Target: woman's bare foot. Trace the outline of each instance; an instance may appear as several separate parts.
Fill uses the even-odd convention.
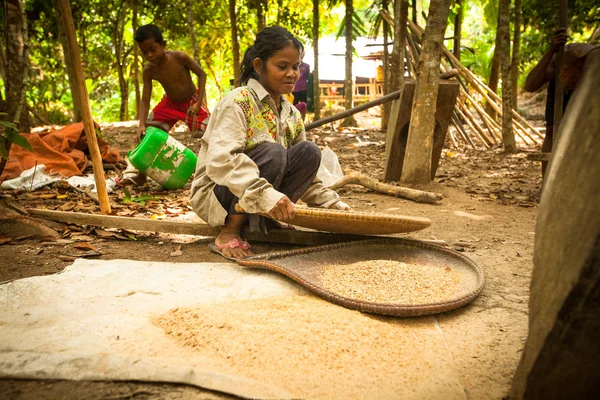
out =
[[[237,259],[251,256],[255,254],[250,248],[250,244],[241,238],[240,235],[241,229],[246,219],[245,215],[239,214],[227,216],[225,224],[221,229],[219,234],[215,240],[215,246],[223,255]]]

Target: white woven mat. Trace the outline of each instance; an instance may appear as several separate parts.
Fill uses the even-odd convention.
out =
[[[185,383],[249,398],[285,398],[298,397],[299,393],[290,392],[286,382],[268,382],[234,374],[231,369],[223,368],[223,360],[212,359],[177,343],[151,322],[152,317],[176,308],[264,298],[298,296],[305,292],[292,282],[273,273],[244,269],[232,263],[160,263],[124,260],[86,260],[80,259],[60,274],[23,279],[0,286],[0,377],[40,379],[95,380],[129,380]],[[433,318],[425,318],[421,328],[428,340],[416,341],[410,353],[419,355],[417,359],[398,361],[398,378],[412,376],[411,387],[404,393],[395,393],[394,397],[429,398],[434,393],[446,399],[466,398],[442,335]],[[336,398],[336,393],[321,393],[313,397]],[[344,382],[349,387],[359,382]],[[354,312],[357,318],[365,317]]]

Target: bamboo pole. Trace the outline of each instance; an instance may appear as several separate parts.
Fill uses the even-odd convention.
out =
[[[465,68],[465,70],[472,78],[479,85],[489,94],[489,97],[500,104],[501,104],[501,98],[495,93],[484,83],[476,76],[469,70]],[[516,120],[531,130],[539,137],[543,140],[543,135],[540,134],[535,127],[531,124],[517,112],[513,108],[512,112],[513,116],[513,120],[517,119]]]
[[[76,95],[79,99],[87,142],[89,149],[100,206],[101,212],[108,215],[111,211],[106,185],[101,156],[97,141],[95,126],[91,112],[83,71],[80,55],[76,39],[74,24],[69,0],[58,0],[58,4],[65,31],[67,46],[71,55],[74,72],[74,78],[77,89]]]
[[[487,143],[489,147],[492,147],[494,144],[487,136],[485,132],[477,122],[466,104],[462,102],[459,102],[459,107],[461,107],[464,114],[471,122],[479,134],[480,137]]]
[[[448,133],[451,141],[454,148],[458,148],[458,143],[455,137],[453,132],[449,129],[448,128]]]
[[[455,108],[453,113],[452,116],[452,121],[460,134],[465,143],[469,144],[475,150],[477,150],[477,147],[471,138],[467,133],[465,130],[465,128],[460,120],[460,118]]]
[[[484,83],[469,70],[460,63],[448,49],[444,46],[442,49],[443,53],[455,68],[462,72],[464,77],[487,99],[492,105],[496,112],[502,102],[499,96],[495,93]],[[540,133],[524,118],[519,114],[516,110],[512,109],[513,120],[515,119],[519,121],[522,125],[526,126],[534,132],[538,136],[542,137]],[[417,36],[421,35],[423,31],[421,27],[408,20],[409,28],[415,32]],[[488,93],[483,93],[485,91]]]
[[[459,106],[459,108],[455,109],[455,110],[459,117],[459,121],[464,120],[474,133],[482,144],[483,144],[484,148],[487,149],[491,148],[491,146],[485,138],[481,136],[480,132],[475,127],[473,123],[462,111]]]
[[[305,130],[307,131],[326,124],[349,116],[378,105],[393,101],[400,96],[402,90],[398,90],[375,100],[370,101],[361,105],[331,116],[310,123],[305,126]]]
[[[452,118],[452,121],[454,125],[457,129],[460,135],[465,143],[470,145],[473,149],[477,150],[476,146],[472,140],[468,135],[464,129],[464,128],[458,116],[455,108]]]
[[[555,78],[554,115],[553,124],[555,143],[557,143],[560,130],[560,126],[563,114],[564,96],[564,88],[560,79],[564,55],[564,44],[560,44],[556,53],[555,70]],[[557,27],[567,29],[568,0],[560,0],[559,5],[559,23]]]

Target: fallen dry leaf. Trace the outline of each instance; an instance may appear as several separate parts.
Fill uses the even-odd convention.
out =
[[[71,202],[67,202],[58,208],[58,210],[63,211],[69,211],[74,209],[77,205],[77,203]]]
[[[84,242],[91,242],[95,240],[95,238],[91,236],[83,234],[73,234],[72,236],[71,234],[71,239],[75,241]]]
[[[114,238],[122,240],[127,240],[127,237],[119,233],[115,232],[108,231],[98,228],[97,228],[93,230],[97,236],[104,238]]]
[[[85,242],[78,242],[80,243],[76,243],[73,247],[81,250],[89,250],[97,252],[100,250],[95,246],[89,243]]]
[[[2,245],[8,243],[12,241],[12,238],[9,236],[5,234],[0,234],[0,245]]]

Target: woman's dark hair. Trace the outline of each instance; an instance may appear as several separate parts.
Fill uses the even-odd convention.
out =
[[[147,24],[140,27],[136,30],[134,38],[136,42],[141,43],[150,38],[154,38],[157,43],[161,43],[164,41],[163,36],[159,28],[155,25],[151,24]]]
[[[292,45],[298,50],[301,55],[304,51],[304,45],[286,29],[280,26],[272,26],[266,28],[259,32],[253,45],[246,50],[240,69],[240,84],[246,85],[250,78],[259,79],[258,74],[254,71],[253,60],[258,57],[266,64],[267,60],[273,56],[277,52],[291,45]]]

